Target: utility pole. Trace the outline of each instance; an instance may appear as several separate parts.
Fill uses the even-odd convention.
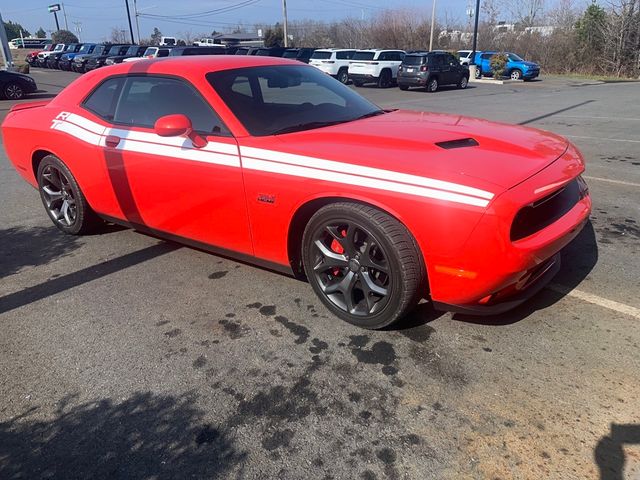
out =
[[[82,22],[80,21],[73,21],[75,22],[71,22],[75,25],[75,30],[77,34],[78,38],[78,39],[81,43]]]
[[[284,41],[284,48],[288,47],[288,30],[287,13],[286,0],[282,0],[283,12],[283,17],[284,21],[283,25]]]
[[[65,24],[65,30],[69,30],[67,18],[66,11],[64,4],[65,3],[61,3],[63,13]]]
[[[436,0],[433,0],[432,5],[432,10],[431,27],[430,36],[429,51],[432,51],[435,25],[436,2]]]
[[[56,25],[56,31],[58,31],[60,30],[59,23],[57,15],[57,11],[53,11]]]
[[[476,0],[476,2],[474,28],[473,36],[472,51],[470,64],[475,66],[475,57],[477,45],[478,26],[479,22],[480,4],[480,0]]]
[[[11,71],[13,67],[11,52],[9,48],[8,40],[6,34],[5,28],[0,28],[0,52],[4,61],[4,69]],[[1,13],[0,14],[0,26],[4,26]]]
[[[134,9],[134,13],[136,25],[136,29],[138,40],[138,44],[140,44],[140,39],[141,41],[140,35],[139,18],[139,14],[137,8],[137,0],[133,0]]]
[[[128,0],[125,0],[125,4],[127,13],[128,21],[130,30],[131,40],[131,44],[135,44],[132,22],[131,19],[129,5]]]

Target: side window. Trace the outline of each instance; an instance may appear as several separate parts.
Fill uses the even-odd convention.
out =
[[[156,121],[163,116],[173,114],[184,114],[191,120],[194,130],[204,134],[228,135],[228,131],[220,119],[200,95],[189,85],[181,80],[163,77],[143,76],[137,77],[133,76],[126,79],[116,110],[114,118],[114,123],[140,127],[153,128]]]
[[[169,50],[167,49],[160,49],[157,54],[157,57],[165,57],[169,56]]]
[[[341,52],[336,52],[336,59],[339,60],[344,60],[350,58],[348,55],[349,52],[345,52],[343,51]]]
[[[124,82],[124,77],[110,78],[97,87],[82,104],[84,108],[92,112],[98,116],[110,122],[113,121],[116,103],[121,87]]]
[[[436,67],[441,67],[445,65],[444,55],[435,55],[434,58],[434,63]]]
[[[447,54],[447,61],[448,61],[450,65],[454,66],[459,64],[459,63],[454,56],[449,54],[448,56]]]
[[[389,56],[388,54],[383,52],[383,53],[380,54],[378,58],[379,61],[387,61],[389,60]]]
[[[481,57],[484,61],[485,60],[489,59],[492,55],[493,54],[482,54]]]

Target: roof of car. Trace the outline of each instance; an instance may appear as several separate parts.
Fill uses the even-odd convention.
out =
[[[210,72],[247,67],[279,65],[303,65],[295,60],[278,57],[233,55],[214,55],[212,56],[178,56],[144,60],[130,63],[110,66],[108,70],[108,74],[141,73],[174,74],[178,73],[195,74],[203,75]],[[108,69],[101,69],[96,72],[105,71]]]
[[[351,48],[318,48],[320,49],[316,49],[316,51],[321,52],[330,52],[349,51],[356,51],[359,49]]]

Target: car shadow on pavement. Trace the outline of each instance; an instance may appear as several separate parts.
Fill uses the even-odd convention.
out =
[[[0,244],[3,254],[0,258],[0,279],[16,273],[23,268],[43,265],[69,254],[81,246],[77,237],[64,234],[54,227],[26,227],[18,226],[0,230]]]
[[[85,268],[68,274],[51,279],[31,287],[0,297],[0,314],[48,297],[89,282],[174,251],[182,246],[172,243],[162,242]]]
[[[625,478],[624,473],[624,468],[626,461],[625,455],[623,447],[626,445],[640,445],[640,425],[632,424],[616,424],[612,423],[610,434],[601,438],[598,442],[594,450],[594,457],[599,469],[600,476],[600,480],[622,480]]]
[[[518,307],[503,314],[483,317],[463,314],[455,314],[453,319],[470,323],[499,326],[516,323],[526,318],[536,311],[547,308],[565,297],[564,291],[569,291],[575,288],[586,278],[598,262],[598,247],[594,229],[590,220],[578,235],[562,252],[562,262],[561,269],[552,281],[552,285],[557,285],[561,287],[557,289],[545,288]]]
[[[248,453],[239,451],[227,430],[205,422],[204,412],[195,407],[196,395],[188,394],[180,396],[162,395],[146,392],[134,394],[123,400],[104,399],[72,406],[78,396],[70,396],[58,401],[54,419],[43,419],[36,406],[17,417],[0,423],[0,478],[123,479],[225,478],[230,471],[245,462]]]

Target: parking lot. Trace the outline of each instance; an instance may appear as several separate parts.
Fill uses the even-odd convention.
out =
[[[443,87],[441,91],[358,88],[361,93],[383,107],[454,113],[546,129],[566,136],[580,148],[587,161],[586,177],[594,203],[592,221],[563,253],[563,268],[552,284],[524,306],[501,316],[481,318],[437,312],[426,302],[405,321],[387,331],[361,331],[328,314],[305,282],[114,226],[98,236],[72,237],[62,235],[46,216],[37,191],[25,184],[0,151],[0,478],[53,478],[432,479],[640,479],[640,102],[640,83],[606,83],[549,77],[541,81],[500,85],[471,83],[466,91]],[[35,70],[31,73],[43,91],[33,97],[49,98],[78,76],[68,72]],[[11,105],[1,101],[0,119]]]

